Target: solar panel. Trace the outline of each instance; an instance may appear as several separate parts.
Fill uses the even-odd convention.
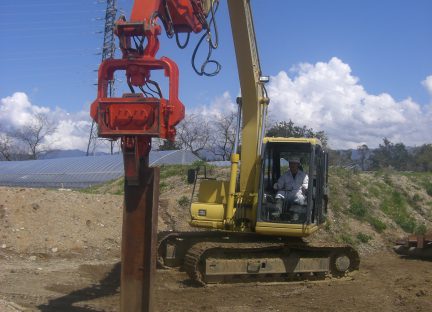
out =
[[[124,175],[123,163],[123,159],[122,155],[104,155],[100,156],[76,157],[51,159],[19,161],[0,161],[0,185],[5,186],[34,187],[61,188],[84,188],[116,179]],[[182,164],[190,164],[200,159],[189,151],[178,150],[174,151],[151,151],[149,162],[151,166]]]

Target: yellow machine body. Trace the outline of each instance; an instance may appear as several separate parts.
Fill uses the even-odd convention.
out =
[[[198,201],[191,203],[191,219],[190,224],[194,226],[219,229],[223,228],[224,221],[227,204],[229,186],[229,182],[225,181],[209,180],[204,180],[200,183],[198,195]]]

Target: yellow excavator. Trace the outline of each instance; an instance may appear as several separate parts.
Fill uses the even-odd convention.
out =
[[[348,245],[322,244],[307,243],[303,238],[315,233],[325,222],[327,213],[328,191],[328,156],[317,138],[297,138],[265,137],[265,125],[267,110],[270,101],[264,84],[270,79],[262,75],[258,54],[251,9],[249,0],[227,0],[236,55],[242,96],[237,99],[239,110],[236,141],[231,158],[230,178],[227,182],[200,176],[197,170],[189,173],[190,182],[194,183],[194,192],[192,196],[190,225],[204,230],[185,232],[160,232],[158,244],[158,264],[163,267],[183,267],[191,279],[201,284],[240,281],[261,281],[318,279],[328,276],[341,276],[358,269],[360,260],[357,251]],[[294,158],[299,164],[300,169],[308,179],[307,185],[303,190],[304,199],[301,203],[289,201],[275,186]]]

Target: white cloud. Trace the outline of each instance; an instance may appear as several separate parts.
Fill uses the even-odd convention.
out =
[[[384,93],[376,95],[368,93],[352,73],[349,65],[334,57],[328,62],[319,62],[315,64],[300,64],[292,68],[289,73],[282,71],[271,79],[268,89],[271,100],[270,105],[270,119],[275,120],[292,120],[298,125],[305,125],[316,130],[324,130],[328,135],[331,148],[355,148],[363,143],[373,148],[382,142],[382,138],[387,137],[393,142],[402,142],[408,146],[419,145],[432,142],[432,104],[421,106],[410,98],[397,102],[390,94]],[[60,108],[53,110],[47,107],[33,105],[25,93],[18,92],[0,100],[0,125],[5,130],[13,130],[27,123],[38,113],[46,113],[57,126],[56,132],[45,139],[53,148],[86,150],[91,122],[88,112],[84,111],[71,114]],[[236,105],[229,93],[227,91],[207,105],[202,104],[193,109],[187,109],[187,113],[202,114],[203,118],[211,119],[223,113],[236,111]],[[422,83],[432,96],[432,75],[425,78]]]
[[[45,107],[33,106],[30,102],[27,95],[25,93],[17,92],[12,95],[5,98],[1,99],[0,106],[0,122],[3,127],[8,128],[16,128],[24,125],[28,123],[32,120],[34,115],[40,113],[48,113],[49,109]]]
[[[374,148],[381,142],[383,137],[387,137],[393,142],[402,142],[409,146],[431,142],[432,125],[431,120],[432,113],[430,108],[422,107],[409,98],[397,102],[392,96],[386,93],[375,95],[367,93],[363,86],[359,84],[359,79],[352,75],[351,68],[339,59],[335,57],[328,62],[321,62],[314,64],[301,64],[292,68],[293,77],[282,71],[272,79],[268,87],[271,100],[270,107],[270,116],[276,120],[292,120],[299,125],[306,125],[316,130],[324,130],[328,135],[331,148],[355,148],[359,145],[365,143]],[[422,83],[432,92],[432,76],[430,76]]]
[[[77,113],[71,114],[60,108],[53,110],[47,107],[43,107],[32,104],[26,94],[21,92],[17,92],[12,95],[0,100],[0,120],[1,128],[5,131],[13,131],[32,121],[35,115],[39,113],[46,114],[49,120],[56,126],[56,130],[52,135],[48,135],[43,143],[53,149],[79,149],[85,151],[87,148],[88,139],[91,122],[88,112],[82,111]]]
[[[219,117],[222,113],[226,113],[233,112],[237,111],[237,105],[233,101],[229,93],[230,92],[225,92],[220,96],[215,98],[209,105],[205,104],[199,105],[193,109],[189,110],[186,106],[186,114],[200,114],[207,118]]]
[[[431,96],[432,94],[432,75],[431,75],[427,77],[426,78],[423,82],[422,80],[423,87],[424,85],[425,87]]]

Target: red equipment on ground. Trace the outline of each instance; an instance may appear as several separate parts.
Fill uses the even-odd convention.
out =
[[[432,232],[429,232],[423,235],[410,235],[403,239],[397,241],[394,247],[394,251],[400,255],[404,256],[413,257],[425,258],[432,259]]]

